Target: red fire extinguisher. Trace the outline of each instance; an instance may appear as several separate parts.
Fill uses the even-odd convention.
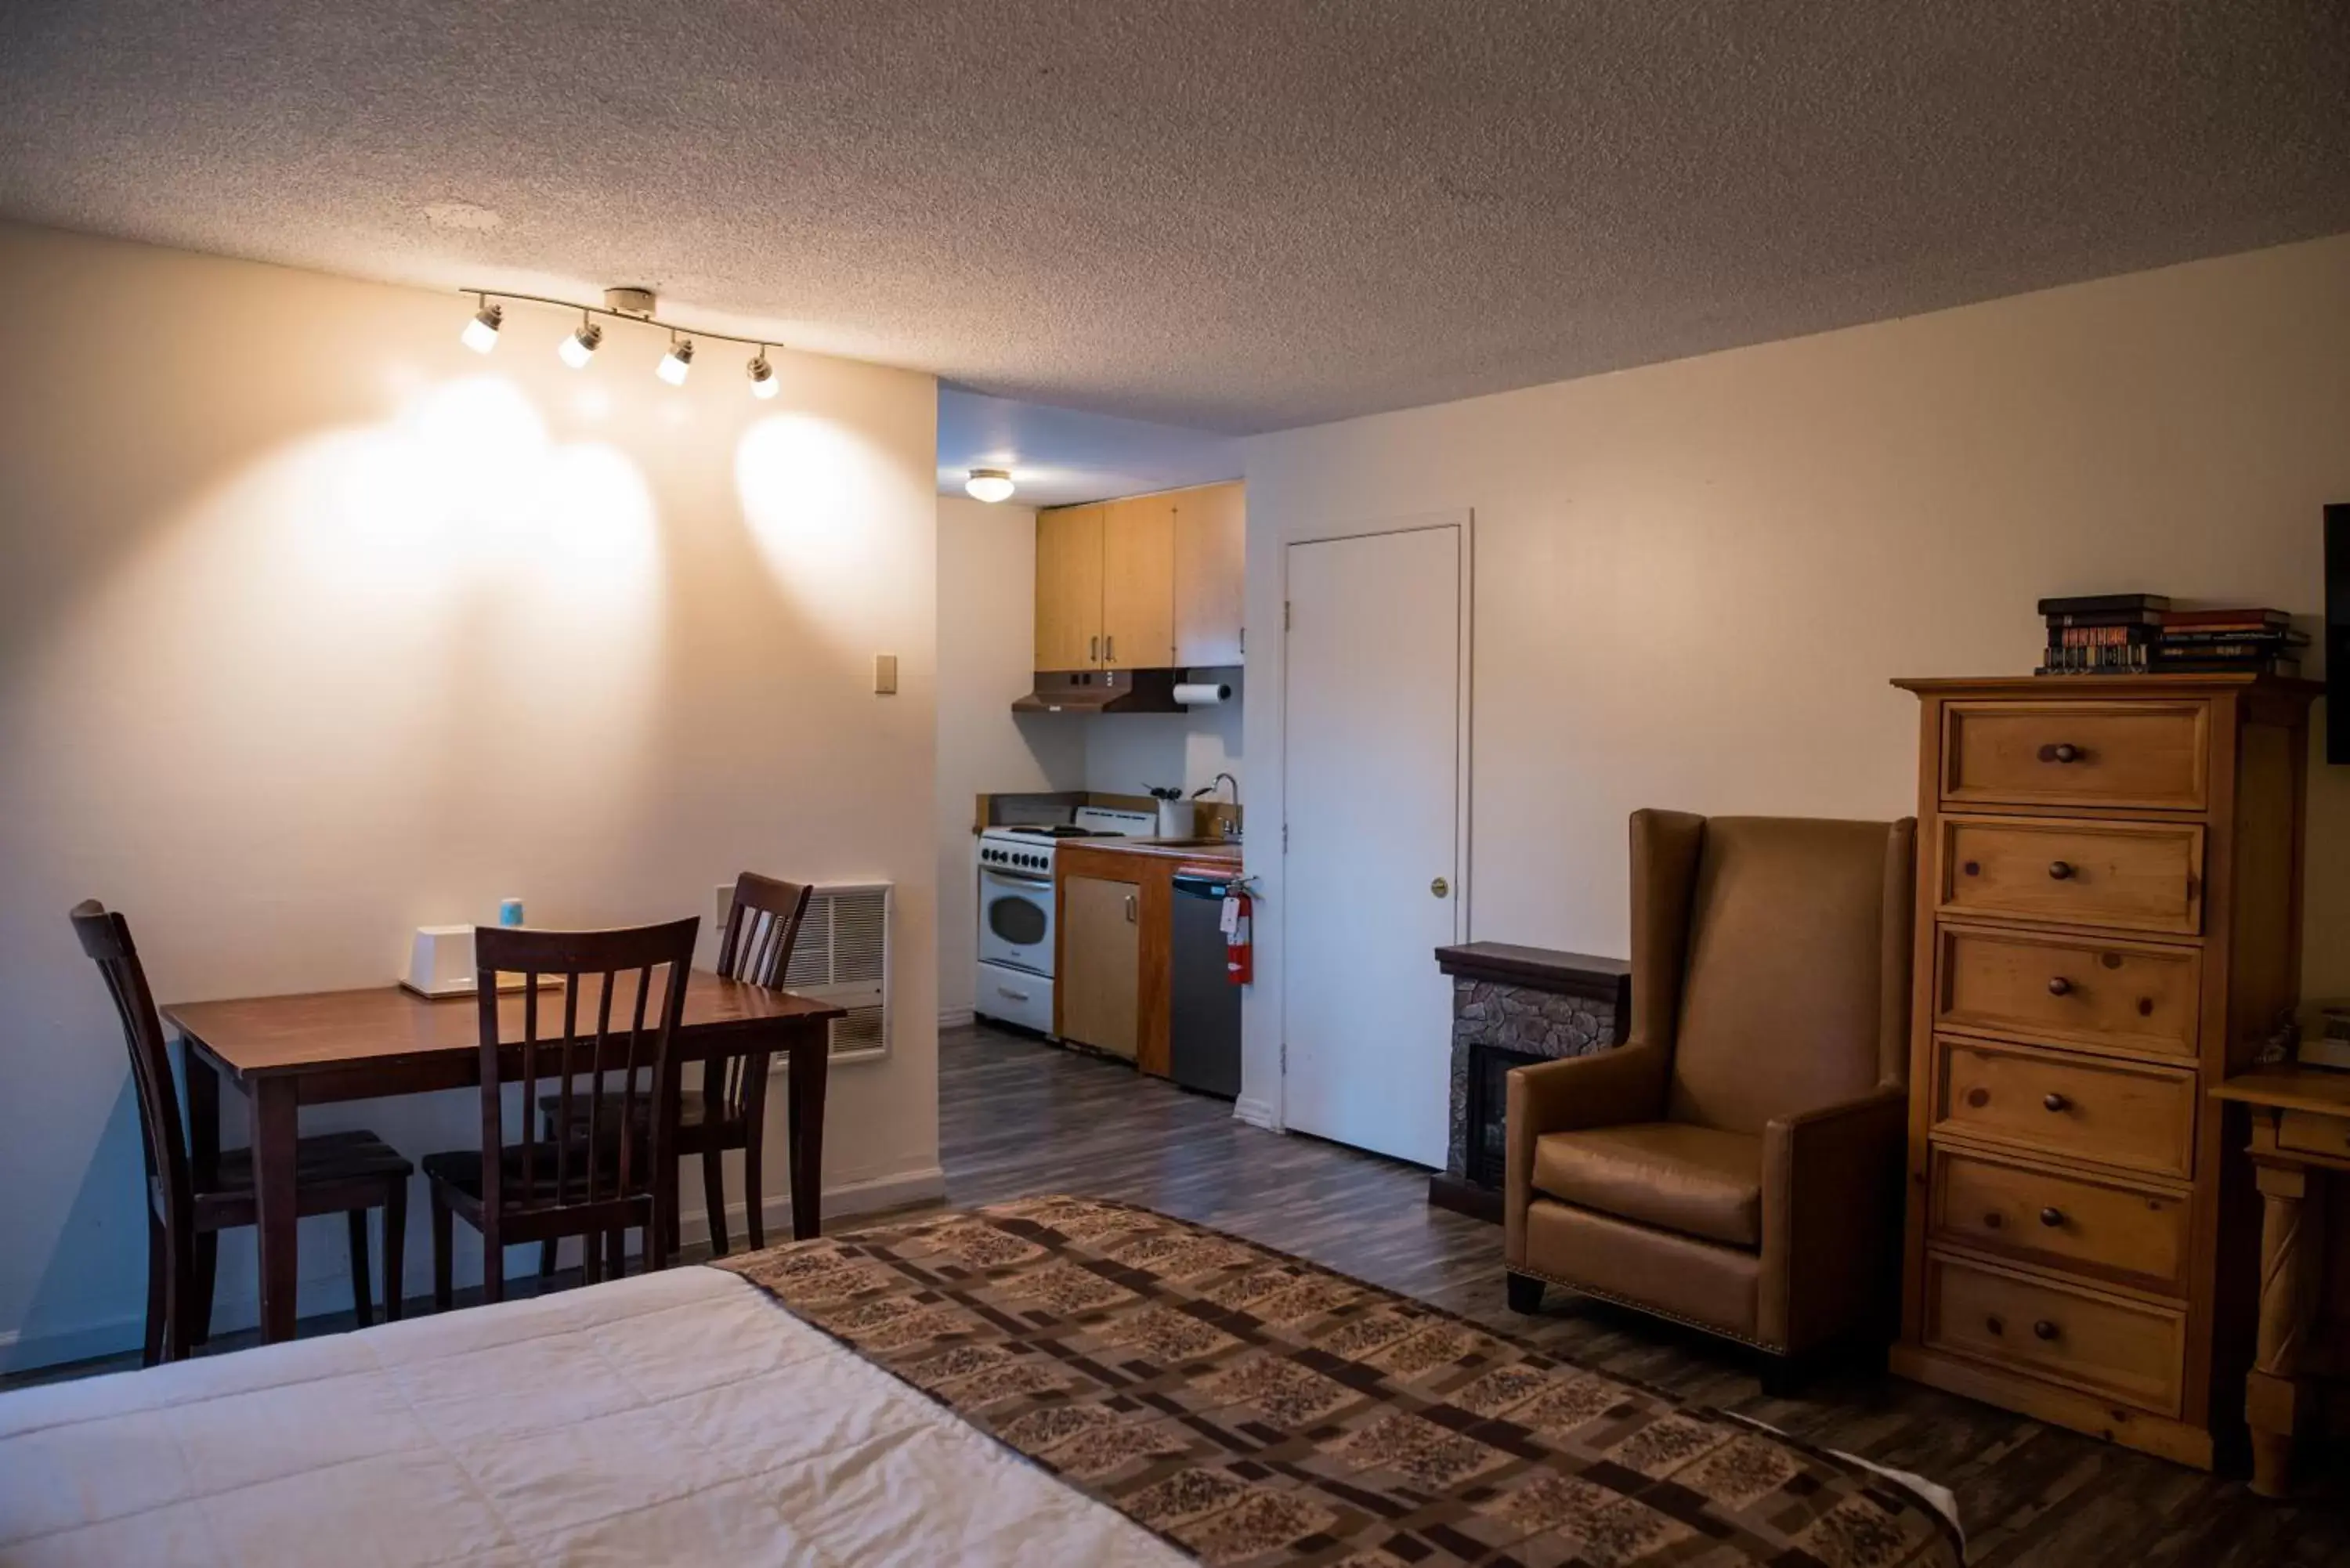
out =
[[[1226,940],[1226,970],[1228,981],[1235,985],[1246,985],[1253,981],[1252,898],[1236,883],[1229,886],[1222,908],[1221,925]]]

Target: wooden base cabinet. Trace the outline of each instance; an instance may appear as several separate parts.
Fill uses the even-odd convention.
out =
[[[1132,1061],[1138,1055],[1142,941],[1140,923],[1141,887],[1132,882],[1083,875],[1064,875],[1059,883],[1060,953],[1055,1001],[1059,1010],[1059,1033],[1065,1038]]]
[[[2297,1001],[2307,716],[2314,685],[2245,675],[1903,680],[1921,702],[1919,855],[1903,1327],[1893,1369],[1914,1379],[2204,1469],[2239,1449],[2256,1314],[2258,1208],[2241,1127],[2206,1094],[2252,1055]]]

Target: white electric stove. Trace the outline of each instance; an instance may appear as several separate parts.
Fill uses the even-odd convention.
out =
[[[1053,979],[1055,943],[1054,866],[1057,844],[1068,839],[1149,835],[1156,830],[1155,814],[1101,807],[1081,807],[1071,824],[1008,826],[984,829],[978,843],[978,944],[974,1011],[978,1015],[1052,1034],[1053,1027]]]

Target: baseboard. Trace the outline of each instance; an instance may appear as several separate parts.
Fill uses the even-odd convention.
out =
[[[939,1016],[939,1025],[941,1029],[957,1028],[972,1024],[975,1021],[975,1012],[971,1007],[941,1010]]]
[[[1274,1131],[1281,1131],[1271,1102],[1257,1097],[1243,1096],[1235,1099],[1233,1106],[1233,1115],[1235,1118],[1249,1125]]]
[[[140,1313],[28,1335],[16,1329],[0,1331],[0,1375],[109,1355],[140,1347],[144,1333],[143,1305]],[[825,1189],[822,1200],[827,1226],[837,1220],[942,1199],[945,1190],[943,1169],[935,1165],[914,1171],[840,1183]],[[350,1286],[340,1270],[301,1281],[297,1313],[305,1318],[348,1312]],[[257,1299],[251,1288],[237,1293],[224,1267],[213,1317],[214,1331],[225,1334],[252,1326],[258,1320]],[[411,1236],[406,1263],[403,1296],[411,1301],[430,1293],[431,1246],[417,1247]],[[791,1239],[790,1203],[779,1195],[764,1204],[764,1218],[770,1245]],[[706,1215],[698,1209],[680,1216],[681,1241],[688,1245],[706,1245],[711,1236]],[[456,1251],[460,1287],[478,1283],[478,1244],[469,1246],[461,1235]],[[739,1250],[747,1233],[745,1203],[727,1205],[729,1241]],[[536,1247],[507,1249],[509,1273],[536,1267]]]

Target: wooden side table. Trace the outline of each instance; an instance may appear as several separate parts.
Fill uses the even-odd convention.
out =
[[[2318,1326],[2320,1296],[2328,1264],[2324,1185],[2328,1173],[2350,1173],[2350,1074],[2280,1064],[2230,1076],[2210,1093],[2215,1100],[2242,1103],[2252,1110],[2250,1150],[2263,1206],[2256,1359],[2247,1381],[2246,1409],[2254,1457],[2253,1492],[2270,1498],[2287,1496],[2296,1433],[2313,1425],[2323,1397],[2315,1375],[2324,1357],[2313,1342]]]

